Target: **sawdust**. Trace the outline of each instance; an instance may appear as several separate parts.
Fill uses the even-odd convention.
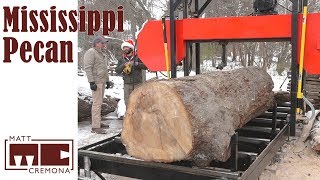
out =
[[[261,175],[259,180],[285,180],[289,179],[296,180],[320,180],[320,154],[311,149],[311,145],[308,141],[304,143],[300,141],[296,138],[292,138],[281,148],[281,152],[273,159],[273,163],[267,167]]]

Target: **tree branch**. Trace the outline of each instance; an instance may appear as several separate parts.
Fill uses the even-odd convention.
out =
[[[151,19],[152,17],[151,18],[151,13],[147,10],[146,6],[143,4],[141,0],[136,0],[136,1],[142,9],[146,14],[147,15],[147,19]]]

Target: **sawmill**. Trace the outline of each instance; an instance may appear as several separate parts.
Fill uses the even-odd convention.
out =
[[[170,0],[170,15],[159,20],[148,20],[136,38],[138,56],[150,71],[166,71],[168,79],[147,81],[135,89],[130,96],[121,133],[83,147],[78,150],[78,168],[84,170],[85,177],[89,178],[92,171],[102,179],[106,179],[100,174],[104,173],[139,179],[245,179],[256,180],[289,137],[297,136],[301,126],[311,126],[316,115],[314,111],[320,107],[320,13],[308,13],[308,0],[291,0],[291,14],[278,14],[275,9],[278,4],[277,0],[253,0],[253,14],[247,16],[229,17],[201,17],[211,0]],[[288,92],[273,92],[273,80],[266,71],[257,67],[250,67],[231,70],[222,70],[227,64],[226,47],[229,42],[291,42],[291,67],[289,75]],[[222,47],[222,62],[215,72],[202,73],[200,67],[201,43],[218,42]],[[177,67],[182,64],[184,76],[177,78]],[[195,61],[195,76],[190,76],[190,68]],[[195,10],[189,12],[190,3]],[[311,116],[306,116],[306,112],[311,112]]]

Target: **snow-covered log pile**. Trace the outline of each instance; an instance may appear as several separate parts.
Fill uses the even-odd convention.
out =
[[[92,97],[86,93],[78,92],[78,121],[81,121],[90,120],[91,114],[92,101]],[[102,113],[101,111],[102,116],[103,116],[115,111],[116,110],[119,99],[110,97],[111,96],[105,96],[102,106]]]

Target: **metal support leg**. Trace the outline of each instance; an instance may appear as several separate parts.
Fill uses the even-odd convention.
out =
[[[184,69],[184,76],[189,76],[189,69],[190,55],[189,48],[189,44],[187,41],[186,46],[186,56],[183,64],[184,66],[183,65]]]
[[[231,141],[231,158],[232,160],[231,165],[231,169],[234,173],[235,172],[238,170],[238,134],[237,132],[232,136]]]
[[[200,68],[200,43],[194,43],[196,44],[195,51],[196,55],[195,53],[196,58],[195,56],[196,62],[196,74],[200,74],[201,73]],[[199,18],[199,0],[195,0],[195,10],[196,14],[195,18]]]
[[[291,136],[295,136],[296,121],[296,115],[297,101],[296,96],[297,98],[297,79],[298,81],[297,72],[298,68],[297,67],[297,62],[298,42],[298,10],[299,2],[295,0],[296,1],[292,1],[292,39],[291,37],[292,53],[291,72],[291,103],[290,122],[290,134]]]
[[[196,54],[196,74],[200,74],[201,73],[200,66],[200,43],[196,43],[196,48],[195,46],[196,50],[195,48]]]
[[[183,64],[184,70],[184,76],[189,76],[189,63],[190,57],[189,48],[189,44],[190,43],[186,42],[186,56]],[[188,0],[184,0],[184,7],[183,14],[183,18],[187,18],[188,16]]]
[[[171,63],[171,78],[175,78],[177,77],[176,72],[176,37],[175,33],[176,29],[175,24],[174,4],[175,2],[174,0],[170,0],[170,41],[171,47],[170,45]]]
[[[86,178],[91,178],[91,173],[90,169],[91,165],[90,158],[86,156],[84,158],[84,173]]]
[[[277,103],[274,103],[273,108],[272,123],[271,138],[270,142],[274,137],[275,137],[277,133],[276,134],[277,120]]]

